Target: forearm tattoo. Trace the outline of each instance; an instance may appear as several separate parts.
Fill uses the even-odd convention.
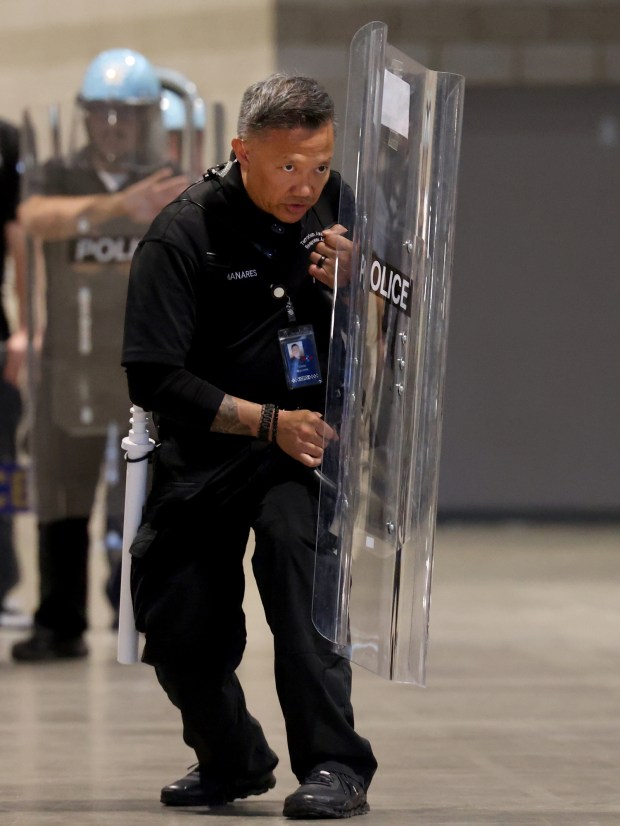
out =
[[[240,435],[252,435],[252,431],[248,425],[240,421],[237,401],[229,395],[225,395],[218,411],[213,421],[211,430],[216,432]]]

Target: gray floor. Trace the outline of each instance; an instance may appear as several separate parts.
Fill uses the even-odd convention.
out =
[[[381,765],[369,795],[372,812],[359,822],[369,826],[411,824],[452,826],[552,824],[558,826],[620,824],[620,533],[619,529],[537,528],[515,525],[506,527],[440,528],[436,543],[427,688],[392,684],[356,668],[353,687],[358,729],[372,740]],[[181,741],[178,715],[159,690],[149,667],[117,665],[115,636],[106,628],[109,618],[100,594],[104,563],[96,555],[93,562],[91,657],[75,664],[13,665],[8,651],[18,632],[0,631],[0,822],[3,826],[186,825],[219,818],[231,826],[256,820],[265,825],[285,822],[281,815],[282,798],[297,786],[287,764],[283,727],[272,684],[270,642],[253,588],[248,595],[249,648],[240,673],[252,711],[259,717],[281,757],[277,787],[265,796],[218,809],[167,810],[158,803],[159,787],[183,775],[194,757]],[[33,599],[32,552],[26,554],[22,599]]]

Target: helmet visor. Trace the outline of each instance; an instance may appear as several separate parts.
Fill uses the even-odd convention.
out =
[[[126,104],[113,101],[80,103],[74,125],[71,151],[77,163],[93,166],[103,171],[142,171],[156,167],[163,162],[165,144],[161,112],[158,104]]]

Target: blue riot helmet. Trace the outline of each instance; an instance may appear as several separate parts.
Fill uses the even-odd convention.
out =
[[[160,105],[161,83],[152,65],[142,54],[130,49],[120,48],[101,52],[87,67],[77,99],[78,104],[82,112],[89,144],[80,154],[83,161],[87,159],[108,171],[149,170],[160,164],[164,158],[164,140]]]
[[[179,95],[168,89],[163,89],[161,97],[161,107],[163,119],[163,125],[166,132],[175,131],[182,131],[185,127],[187,121],[186,108],[185,103]]]
[[[171,89],[164,88],[161,95],[161,107],[163,119],[163,126],[166,132],[181,131],[185,128],[187,121],[187,111],[189,106],[192,112],[192,128],[198,132],[204,132],[206,125],[206,111],[204,102],[202,98],[196,97],[185,102],[181,96]]]
[[[101,53],[90,63],[84,76],[79,98],[84,103],[115,101],[131,105],[146,105],[158,103],[161,90],[161,84],[150,62],[141,54],[129,49],[112,49]]]

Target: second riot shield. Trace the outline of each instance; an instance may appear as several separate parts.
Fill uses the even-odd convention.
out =
[[[31,338],[37,355],[33,391],[45,403],[45,414],[54,425],[74,436],[106,435],[110,420],[121,422],[126,414],[127,388],[119,360],[128,272],[133,253],[148,225],[110,208],[110,217],[93,224],[88,218],[88,210],[95,199],[123,191],[165,164],[164,139],[158,101],[153,107],[91,105],[88,109],[72,105],[31,108],[26,113],[22,132],[23,200],[27,206],[35,201],[39,212],[27,225],[30,247]],[[69,228],[65,216],[70,204],[84,204],[84,218],[78,212]]]
[[[464,82],[461,76],[428,70],[388,44],[386,24],[375,22],[362,28],[352,40],[342,174],[354,197],[354,215],[340,218],[350,230],[351,245],[339,252],[327,391],[326,419],[339,435],[327,447],[322,467],[313,611],[316,628],[354,662],[388,679],[424,685],[436,506],[451,263]]]
[[[127,283],[132,255],[149,224],[136,209],[131,216],[125,208],[126,192],[139,201],[143,181],[167,165],[158,93],[151,102],[133,103],[93,101],[30,108],[24,115],[21,151],[23,171],[22,206],[29,247],[29,280],[30,374],[28,400],[31,415],[33,462],[33,499],[39,520],[50,522],[90,512],[104,456],[108,497],[107,514],[110,526],[121,524],[123,493],[118,432],[127,415],[128,397],[126,380],[120,362]]]

